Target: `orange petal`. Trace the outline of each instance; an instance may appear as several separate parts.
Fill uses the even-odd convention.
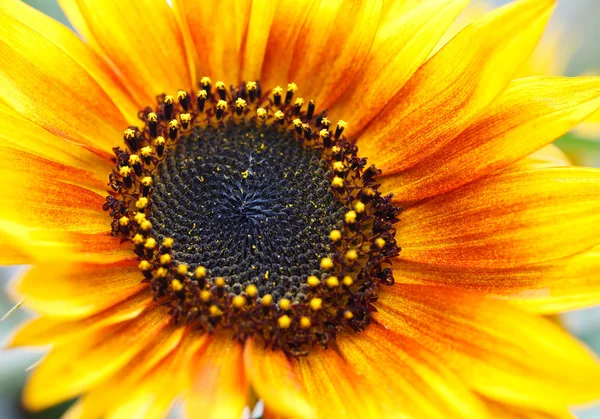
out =
[[[401,201],[415,201],[449,191],[491,173],[519,160],[566,133],[600,106],[600,78],[584,77],[570,79],[561,77],[537,77],[517,80],[512,82],[504,93],[468,128],[448,144],[414,166],[384,180],[384,188],[395,194]]]
[[[56,317],[76,318],[90,315],[103,310],[137,293],[148,285],[140,282],[144,279],[137,267],[137,260],[127,260],[109,264],[85,263],[37,265],[28,270],[18,282],[16,286],[18,294],[26,299],[26,305],[41,313]]]
[[[428,417],[451,418],[486,418],[487,414],[480,400],[460,381],[458,377],[422,346],[412,339],[398,335],[374,324],[370,326],[363,332],[339,336],[338,345],[346,360],[357,372],[373,382],[377,383],[377,390],[365,388],[361,391],[375,391],[379,394],[389,392],[394,404],[394,410],[397,417],[422,418]]]
[[[380,382],[373,382],[360,375],[333,349],[324,350],[317,348],[312,348],[308,356],[295,358],[291,360],[292,365],[305,390],[309,403],[316,407],[316,411],[319,418],[341,417],[392,417],[396,406],[394,400],[389,398],[387,392],[375,391]]]
[[[246,374],[255,391],[272,412],[292,418],[310,418],[315,416],[313,408],[306,400],[301,387],[294,373],[288,360],[282,351],[267,350],[259,343],[250,340],[245,343],[244,352],[244,363]]]
[[[188,415],[194,417],[201,411],[204,418],[236,418],[241,416],[243,409],[247,406],[249,387],[244,372],[242,345],[236,341],[228,334],[217,332],[205,347],[200,348],[192,359],[188,371],[191,377],[191,388],[187,400]]]
[[[2,67],[0,82],[0,98],[21,114],[51,132],[72,142],[83,146],[96,154],[110,158],[109,151],[116,141],[121,139],[123,130],[127,123],[113,101],[97,82],[74,60],[63,50],[33,30],[5,14],[0,14],[0,60],[11,65]]]
[[[294,54],[288,76],[289,80],[297,83],[304,98],[315,100],[318,108],[325,109],[332,105],[354,81],[367,57],[377,30],[382,8],[382,0],[366,0],[350,2],[323,0],[310,11],[294,49]]]
[[[204,1],[201,6],[196,0],[173,0],[173,5],[185,32],[190,34],[191,49],[196,55],[198,76],[209,76],[213,82],[213,86],[216,81],[224,81],[227,85],[241,82],[240,66],[245,37],[250,17],[251,2],[234,0],[212,0]],[[257,11],[262,6],[255,6]]]
[[[285,87],[289,81],[288,76],[294,53],[294,48],[303,28],[306,24],[306,20],[313,8],[317,4],[317,0],[280,0],[272,23],[267,42],[262,68],[261,81],[266,89],[272,88],[278,85]],[[300,86],[303,92],[303,86]]]
[[[483,268],[508,268],[531,263],[538,263],[571,255],[592,247],[600,241],[600,214],[597,210],[600,199],[600,170],[568,167],[507,173],[483,179],[445,194],[422,201],[409,208],[403,213],[401,222],[397,224],[396,238],[402,248],[400,259],[412,262]]]
[[[276,14],[277,7],[279,4],[279,0],[264,0],[260,1],[253,1],[250,8],[247,28],[241,58],[241,80],[251,81],[260,79],[261,72],[268,39],[266,32],[271,26]],[[278,16],[279,20],[282,17]]]
[[[407,285],[403,284],[385,288],[376,304],[379,311],[373,315],[377,321],[394,331],[412,338],[431,351],[441,363],[448,366],[469,386],[486,397],[534,408],[542,406],[550,410],[587,402],[600,398],[600,388],[589,385],[600,380],[600,366],[586,349],[560,328],[543,318],[531,315],[504,302],[462,290],[433,286]]]
[[[172,9],[166,2],[150,0],[104,0],[100,2],[92,0],[60,0],[59,3],[76,30],[102,55],[111,61],[116,67],[124,85],[128,88],[137,103],[154,104],[156,95],[163,93],[174,95],[178,89],[188,90],[194,87],[189,70],[183,38]]]
[[[1,151],[3,157],[0,161],[0,176],[2,180],[1,189],[3,200],[0,210],[0,218],[21,225],[42,230],[71,231],[86,233],[106,232],[110,225],[110,217],[101,209],[105,199],[97,193],[75,184],[79,183],[89,187],[100,188],[103,182],[89,172],[46,160],[14,149],[5,148]]]
[[[167,307],[157,305],[151,307],[139,316],[134,319],[93,331],[87,336],[80,336],[74,341],[67,341],[53,348],[33,373],[28,382],[23,395],[23,401],[27,409],[38,411],[71,398],[91,388],[126,365],[134,356],[153,342],[162,329],[168,326],[172,320]]]
[[[38,317],[30,321],[20,328],[10,340],[6,346],[10,348],[26,346],[44,346],[70,339],[75,335],[88,333],[93,330],[134,318],[138,315],[147,307],[153,304],[152,291],[148,285],[135,294],[102,311],[85,318],[72,320],[47,316]]]
[[[45,14],[19,0],[5,0],[0,5],[0,11],[19,21],[39,34],[62,50],[82,67],[102,88],[108,94],[124,116],[131,123],[137,123],[137,111],[142,108],[144,104],[135,104],[107,62],[105,61],[88,46],[71,30]]]
[[[7,147],[19,150],[55,162],[85,170],[91,174],[94,181],[98,182],[93,187],[105,189],[109,175],[115,164],[108,159],[101,157],[76,144],[52,133],[26,118],[5,104],[0,102],[0,124],[3,128],[0,132],[0,138],[3,148]]]
[[[394,99],[366,129],[357,142],[362,154],[366,154],[387,174],[394,173],[412,166],[447,144],[472,123],[473,119],[491,103],[504,89],[521,64],[528,58],[538,41],[554,5],[554,0],[523,0],[499,8],[466,28],[419,69]]]
[[[469,0],[430,0],[419,4],[411,10],[403,10],[399,13],[388,17],[379,28],[368,57],[356,80],[360,80],[359,85],[352,89],[348,89],[332,109],[330,114],[333,121],[342,119],[350,122],[348,134],[361,132],[365,126],[394,96],[425,60],[431,50]]]
[[[493,418],[504,419],[574,419],[576,418],[564,408],[553,412],[548,412],[537,409],[523,408],[525,407],[511,405],[488,399],[483,398],[483,399],[488,410]]]

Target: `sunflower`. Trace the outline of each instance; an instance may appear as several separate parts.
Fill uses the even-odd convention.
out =
[[[246,1],[142,0],[61,0],[62,8],[85,42],[66,28],[16,0],[0,3],[0,89],[2,202],[0,228],[2,263],[33,265],[16,282],[13,293],[39,315],[12,336],[11,347],[52,345],[24,389],[24,406],[35,411],[80,396],[67,414],[77,417],[160,417],[180,401],[191,417],[236,418],[257,399],[263,399],[266,417],[565,417],[570,407],[600,399],[600,366],[587,349],[542,316],[600,302],[599,260],[600,228],[600,172],[594,168],[564,167],[564,157],[546,146],[600,107],[600,78],[515,77],[535,47],[555,4],[549,0],[520,0],[496,10],[464,28],[432,57],[428,56],[466,4],[467,0],[437,0],[396,2],[309,0]]]

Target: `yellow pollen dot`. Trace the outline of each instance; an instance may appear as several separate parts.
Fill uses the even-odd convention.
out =
[[[132,129],[129,128],[124,131],[124,138],[129,140],[134,138],[135,136],[135,131]]]
[[[130,176],[132,170],[131,168],[127,166],[124,166],[119,169],[119,174],[124,177],[126,177]]]
[[[224,278],[220,277],[217,277],[215,280],[215,285],[220,288],[225,286],[226,284]]]
[[[227,108],[227,102],[223,100],[219,100],[217,103],[216,107],[218,110],[225,111]]]
[[[151,156],[153,151],[152,147],[150,146],[144,146],[140,151],[142,155],[142,156],[147,157]]]
[[[143,271],[147,271],[151,269],[152,267],[152,266],[147,260],[143,260],[139,263],[138,268]]]
[[[269,271],[266,271],[264,277],[266,279],[270,278],[269,277]]]
[[[141,160],[139,156],[134,154],[131,154],[129,158],[129,163],[130,165],[134,165],[140,163]]]
[[[168,248],[172,248],[173,244],[174,244],[174,240],[172,239],[173,238],[167,237],[163,239],[162,246]]]
[[[358,254],[356,250],[352,249],[350,249],[345,255],[346,259],[350,261],[354,261],[358,259]]]
[[[141,225],[146,219],[145,213],[141,212],[139,212],[134,215],[134,219],[137,224]]]
[[[330,135],[328,130],[327,129],[323,129],[319,131],[319,135],[321,139],[327,138]]]
[[[297,128],[302,126],[303,125],[302,121],[298,118],[297,118],[292,121],[292,122],[295,127],[297,127]]]
[[[139,234],[135,234],[132,240],[134,244],[139,245],[143,243],[144,242],[144,238],[141,234],[137,233]]]
[[[244,306],[246,301],[244,297],[239,295],[237,296],[235,296],[232,300],[232,305],[237,308],[240,308]]]
[[[320,264],[321,269],[328,270],[332,268],[333,268],[334,265],[332,259],[328,257],[326,257],[321,259]]]
[[[334,288],[338,286],[339,286],[339,282],[338,278],[334,276],[331,276],[326,279],[326,283],[329,288]]]
[[[380,237],[375,240],[375,242],[376,246],[381,249],[382,248],[385,246],[386,242],[383,238]]]
[[[160,256],[160,263],[163,265],[167,265],[171,263],[172,261],[172,257],[169,255],[171,254],[164,254]]]
[[[141,183],[143,186],[147,186],[147,187],[152,185],[152,178],[150,176],[146,176],[141,179]]]
[[[332,148],[332,152],[336,154],[340,153],[341,152],[341,148],[338,146],[333,146]]]
[[[355,211],[351,210],[352,211],[349,211],[345,214],[344,219],[347,224],[352,224],[356,222],[357,215]]]
[[[180,115],[180,119],[182,123],[189,124],[191,121],[191,114],[187,113],[184,113]]]
[[[254,81],[250,81],[246,83],[246,87],[247,91],[253,91],[257,89],[257,83]]]
[[[333,186],[337,188],[342,188],[344,185],[344,180],[341,178],[337,176],[335,176],[332,180],[332,186]]]
[[[272,91],[272,94],[276,96],[279,96],[283,94],[283,90],[280,86],[276,86]]]
[[[195,276],[197,279],[201,279],[205,277],[206,277],[206,268],[203,266],[198,266],[195,271]]]
[[[355,211],[359,214],[364,212],[365,210],[365,204],[360,201],[358,201],[354,206]]]
[[[319,278],[313,275],[312,275],[307,278],[307,285],[310,287],[315,287],[319,285],[320,283],[320,282]]]
[[[214,317],[222,315],[222,311],[215,305],[211,305],[209,308],[209,314]]]
[[[253,297],[254,297],[257,295],[258,291],[256,286],[252,284],[251,284],[246,287],[245,292],[248,296]]]
[[[343,129],[347,128],[348,124],[346,121],[340,120],[339,120],[337,124],[337,128],[339,129]]]
[[[171,282],[171,286],[172,288],[175,292],[179,291],[183,289],[183,285],[182,282],[177,279],[173,279]]]
[[[342,281],[342,282],[344,285],[348,287],[352,285],[353,283],[353,279],[349,275],[345,275]]]
[[[286,311],[290,309],[291,305],[291,301],[285,298],[282,298],[279,302],[279,306],[282,310]]]
[[[310,300],[309,304],[310,308],[314,311],[317,311],[321,309],[322,307],[322,299],[320,298],[314,298]]]
[[[177,266],[177,270],[178,274],[182,275],[186,275],[188,271],[188,266],[184,264],[181,264]]]
[[[332,165],[333,169],[337,172],[343,172],[345,168],[345,166],[343,162],[339,161],[335,161]]]
[[[145,197],[140,197],[136,202],[136,207],[141,210],[145,208],[148,204],[148,199]]]
[[[165,144],[165,140],[163,136],[160,136],[155,139],[155,145],[158,146],[163,145]]]
[[[219,90],[223,90],[226,89],[226,86],[224,82],[222,81],[218,81],[215,83],[215,87]]]
[[[295,101],[295,106],[298,107],[302,107],[304,103],[304,99],[302,98],[297,98]]]
[[[148,238],[145,243],[144,246],[146,249],[154,249],[156,246],[156,240],[153,238]]]
[[[284,329],[285,329],[289,328],[291,324],[291,320],[289,316],[285,315],[284,315],[280,317],[279,316],[278,323],[279,328]]]
[[[288,83],[287,87],[287,91],[290,92],[296,92],[298,88],[296,84],[293,82],[289,83]]]
[[[202,89],[197,93],[197,97],[201,99],[206,99],[208,96],[208,94],[206,90]]]
[[[148,220],[144,220],[140,225],[141,230],[144,231],[149,231],[152,227],[152,225],[150,221]]]
[[[283,120],[285,116],[283,112],[279,110],[275,112],[274,117],[279,120]]]
[[[261,305],[265,306],[270,306],[272,302],[272,295],[268,294],[265,294],[261,299]]]
[[[300,327],[306,329],[310,327],[311,325],[311,321],[308,317],[304,316],[303,315],[300,319]]]
[[[344,318],[347,320],[349,320],[353,318],[354,316],[352,312],[348,310],[347,309],[344,313]]]
[[[185,90],[180,90],[177,92],[177,96],[178,100],[185,100],[185,99],[187,96],[187,92],[183,91]]]
[[[164,268],[160,267],[162,268],[157,269],[156,274],[156,276],[160,278],[164,278],[167,276],[168,272],[168,270]]]
[[[201,85],[204,86],[211,84],[211,80],[210,77],[205,76],[201,78]]]
[[[147,118],[149,122],[156,122],[158,121],[158,117],[156,113],[152,112],[150,112],[149,114],[148,112]]]
[[[247,102],[243,99],[242,98],[238,98],[235,103],[236,108],[242,108],[242,109],[246,107],[247,106]]]
[[[339,241],[342,237],[342,235],[340,231],[338,230],[332,230],[329,235],[330,240],[334,242],[335,242]]]
[[[119,224],[124,227],[128,225],[130,220],[129,219],[127,216],[124,216],[119,219]]]
[[[173,96],[169,95],[166,95],[164,99],[164,103],[169,105],[174,103],[174,99]]]
[[[207,290],[203,290],[200,294],[200,297],[202,301],[206,302],[210,301],[212,296],[211,292]]]
[[[175,119],[174,119],[169,122],[169,128],[172,129],[179,129],[179,122]]]
[[[328,128],[329,127],[331,123],[329,119],[327,117],[323,117],[325,118],[322,118],[321,123],[324,127]]]
[[[263,108],[258,108],[256,112],[257,112],[257,116],[261,118],[261,119],[265,119],[267,115],[267,111]]]

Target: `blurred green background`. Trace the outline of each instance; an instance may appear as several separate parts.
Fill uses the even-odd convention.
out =
[[[561,28],[565,42],[579,45],[574,54],[569,58],[565,73],[574,76],[594,69],[600,70],[600,30],[598,23],[600,15],[600,0],[559,0],[557,11],[550,25],[549,31]],[[24,411],[20,406],[20,394],[27,374],[26,370],[41,357],[42,352],[21,351],[0,351],[0,419],[25,418],[34,418],[47,419],[59,417],[68,407],[68,403],[38,414],[32,414]],[[563,321],[570,330],[600,354],[600,307],[570,313],[564,316]],[[558,140],[556,144],[569,155],[574,164],[600,167],[600,139],[584,138],[572,133]],[[0,269],[0,316],[7,312],[13,305],[4,292],[9,279],[18,272],[20,267]],[[65,17],[55,0],[28,0],[26,2],[58,20],[68,25]],[[4,340],[16,326],[31,315],[20,309],[0,324],[0,342]],[[600,418],[600,407],[575,412],[582,419]],[[508,0],[496,0],[496,4],[508,3]],[[590,385],[600,385],[600,383],[590,383]]]

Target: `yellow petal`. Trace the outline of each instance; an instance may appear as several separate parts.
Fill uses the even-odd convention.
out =
[[[265,51],[262,69],[261,81],[266,89],[278,86],[285,87],[287,83],[291,81],[288,76],[294,52],[294,48],[304,26],[307,18],[313,7],[317,4],[317,0],[280,0],[270,30]]]
[[[545,319],[526,313],[504,302],[462,290],[433,286],[407,285],[397,285],[383,289],[376,304],[378,312],[373,315],[378,322],[396,332],[412,338],[431,351],[440,362],[455,371],[462,381],[481,394],[493,399],[535,408],[542,406],[551,410],[588,402],[600,398],[600,388],[589,384],[600,380],[600,366],[590,352],[560,328]]]
[[[362,388],[363,392],[376,392],[375,396],[389,392],[393,401],[394,413],[400,417],[416,418],[486,418],[487,414],[480,400],[461,382],[459,378],[426,349],[414,340],[388,331],[376,324],[372,324],[363,332],[339,336],[338,345],[344,357],[357,372],[378,384],[376,389]]]
[[[565,153],[552,143],[546,146],[513,164],[504,169],[507,171],[518,171],[544,168],[557,167],[570,166],[571,162]]]
[[[557,410],[548,412],[537,409],[526,408],[503,403],[489,399],[483,398],[484,401],[487,408],[493,418],[502,419],[575,419],[575,417],[564,408]]]
[[[79,64],[80,64],[113,100],[114,104],[119,108],[126,119],[133,124],[138,122],[137,113],[145,104],[134,102],[118,79],[117,75],[113,71],[107,62],[105,61],[88,46],[71,30],[34,8],[19,0],[5,0],[0,5],[0,11],[17,20],[37,32],[47,40],[53,43]]]
[[[312,406],[306,401],[301,387],[284,353],[279,350],[268,350],[264,348],[262,343],[251,340],[245,343],[244,352],[244,362],[245,370],[252,387],[273,413],[277,413],[292,418],[309,418],[314,417],[315,413]]]
[[[375,36],[381,14],[382,0],[362,0],[350,2],[323,0],[311,10],[294,48],[294,54],[288,78],[298,84],[302,96],[307,99],[315,99],[318,108],[325,109],[332,105],[354,81],[367,57]]]
[[[24,391],[23,402],[28,409],[38,411],[71,398],[90,389],[107,377],[113,374],[128,363],[135,355],[152,343],[162,329],[168,326],[172,320],[167,307],[156,304],[134,319],[93,331],[87,336],[79,336],[76,341],[67,341],[60,345],[54,347],[32,374]]]
[[[192,359],[188,371],[191,378],[191,387],[187,400],[188,415],[193,418],[197,416],[198,412],[202,412],[203,418],[235,418],[240,417],[244,408],[248,403],[248,385],[244,370],[241,344],[233,340],[230,334],[216,333],[208,344],[200,349]]]
[[[472,120],[492,102],[504,89],[514,74],[534,49],[554,5],[554,0],[522,0],[500,8],[466,28],[416,72],[394,99],[366,129],[357,142],[359,149],[387,174],[394,173],[412,166],[444,146],[471,124]]]
[[[105,265],[94,263],[85,263],[38,265],[31,268],[21,277],[16,286],[17,293],[26,299],[26,305],[41,313],[56,317],[76,318],[90,315],[103,310],[135,294],[149,285],[140,283],[144,279],[137,267],[137,260],[127,260]]]
[[[571,255],[592,247],[600,241],[600,214],[597,210],[600,199],[600,170],[568,167],[534,170],[523,172],[511,172],[483,179],[445,194],[422,201],[407,209],[403,214],[401,222],[397,224],[397,241],[402,248],[400,259],[412,262],[483,268],[508,268],[530,263],[538,263]]]
[[[405,201],[415,201],[449,191],[507,166],[521,159],[564,134],[600,107],[600,78],[584,77],[570,79],[561,77],[539,77],[514,80],[502,95],[469,127],[448,144],[417,164],[384,180],[385,190],[394,193],[398,199]]]
[[[127,122],[106,92],[100,86],[80,65],[61,49],[33,30],[7,15],[0,13],[0,60],[11,65],[4,65],[0,74],[0,98],[21,114],[45,129],[74,143],[82,145],[98,155],[110,158],[110,150],[116,139],[122,138],[123,127],[127,127]]]
[[[275,17],[279,0],[261,0],[259,1],[252,1],[242,55],[241,68],[241,80],[252,81],[260,79],[263,62],[268,40],[266,32],[271,25]],[[278,16],[279,20],[282,17]]]
[[[429,0],[421,3],[411,10],[404,10],[392,17],[388,16],[386,21],[380,27],[377,33],[367,60],[356,79],[358,82],[355,88],[348,89],[331,110],[331,119],[335,121],[342,119],[350,122],[349,131],[344,134],[358,133],[395,95],[424,61],[433,47],[469,0]]]
[[[151,287],[146,286],[135,294],[100,312],[84,318],[75,320],[53,317],[47,315],[33,319],[20,328],[10,340],[6,346],[10,348],[26,346],[44,346],[70,339],[75,335],[88,333],[93,330],[134,318],[138,315],[147,307],[153,304]]]
[[[213,86],[216,81],[222,81],[229,85],[241,82],[240,66],[245,35],[250,17],[251,2],[234,0],[208,0],[200,4],[195,0],[174,0],[173,5],[185,33],[190,33],[190,50],[194,52],[197,63],[197,77],[209,76],[212,80]]]
[[[155,103],[155,96],[162,93],[175,94],[179,88],[187,90],[194,88],[189,70],[183,38],[173,11],[166,2],[150,0],[104,0],[100,2],[92,0],[60,0],[59,4],[75,28],[99,54],[107,57],[116,67],[123,83],[138,103],[149,105]]]

